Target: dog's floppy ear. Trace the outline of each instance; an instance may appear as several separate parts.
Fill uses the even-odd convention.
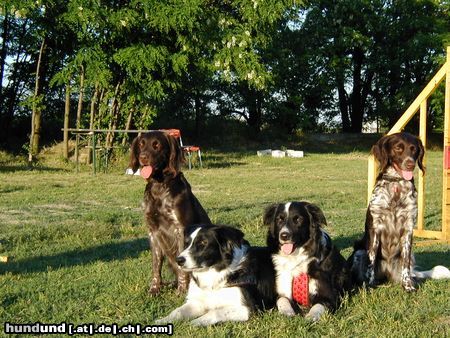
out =
[[[318,227],[326,226],[327,224],[326,219],[322,211],[319,207],[314,204],[309,203],[305,203],[305,207],[310,215],[313,224]]]
[[[272,204],[265,209],[263,217],[263,223],[270,226],[274,223],[274,219],[275,217],[276,211],[278,208],[279,204]]]
[[[139,136],[137,136],[133,141],[130,148],[130,159],[129,166],[135,173],[139,168],[140,164],[139,163],[139,144],[141,137]]]
[[[276,212],[279,206],[279,204],[273,204],[265,208],[263,219],[263,223],[268,226],[266,241],[267,246],[271,251],[275,252],[278,248],[278,242],[276,238],[275,229],[275,220]]]
[[[379,162],[380,168],[380,172],[384,172],[387,168],[389,164],[389,145],[388,140],[389,142],[390,135],[386,135],[379,139],[376,144],[372,147],[371,152],[375,157],[375,159]]]
[[[419,137],[418,139],[417,137],[418,152],[419,150],[418,159],[418,165],[424,175],[425,173],[425,168],[423,164],[423,160],[425,152],[425,150],[422,142]]]
[[[184,236],[187,237],[191,235],[197,228],[202,227],[206,227],[206,225],[200,224],[193,224],[195,225],[190,225],[185,228],[184,231]]]
[[[175,176],[179,173],[181,169],[181,165],[183,161],[183,154],[180,146],[177,140],[172,136],[167,133],[165,133],[167,140],[169,145],[170,153],[168,161],[168,165],[166,169],[165,168],[165,173],[167,173],[171,174]]]
[[[244,242],[244,236],[243,232],[238,229],[228,226],[217,226],[212,229],[216,232],[215,233],[216,238],[220,246],[220,250],[225,257],[232,260],[233,249],[236,247],[240,247]]]

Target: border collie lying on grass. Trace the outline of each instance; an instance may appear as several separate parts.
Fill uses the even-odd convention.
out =
[[[265,212],[264,223],[269,226],[267,244],[272,253],[272,257],[276,272],[276,291],[278,295],[277,305],[279,312],[292,317],[301,308],[307,310],[306,318],[313,321],[317,321],[327,309],[334,311],[339,306],[341,297],[345,291],[351,289],[351,281],[349,272],[346,266],[346,262],[332,242],[329,236],[321,227],[327,223],[321,210],[316,206],[307,202],[290,202],[283,204],[275,204],[268,207]]]
[[[191,319],[193,325],[210,325],[227,321],[247,321],[253,311],[273,308],[275,301],[274,286],[275,274],[270,252],[265,248],[251,247],[240,230],[227,226],[202,225],[190,227],[185,236],[185,249],[179,255],[176,260],[181,269],[192,274],[185,303],[157,322],[162,323]]]

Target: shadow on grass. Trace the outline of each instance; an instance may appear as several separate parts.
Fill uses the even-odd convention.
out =
[[[106,244],[79,250],[74,250],[53,255],[32,257],[16,261],[13,260],[5,264],[0,264],[0,275],[8,272],[14,274],[23,274],[39,272],[45,272],[49,270],[54,270],[69,267],[89,264],[98,261],[108,262],[112,261],[138,257],[140,253],[149,249],[148,238],[140,238],[138,239]]]
[[[1,194],[6,193],[10,193],[20,191],[22,191],[26,189],[26,187],[22,186],[5,186],[1,188],[0,187],[0,192]]]
[[[206,168],[227,168],[233,166],[238,166],[248,164],[248,163],[242,160],[245,156],[249,156],[247,152],[239,152],[241,153],[223,154],[209,154],[204,156],[203,165]]]
[[[421,271],[422,270],[427,270],[432,268],[437,265],[443,265],[449,268],[450,264],[450,253],[448,249],[445,251],[437,251],[415,252],[414,254],[416,261],[417,270]]]
[[[208,163],[203,167],[213,169],[227,168],[235,166],[239,166],[247,164],[248,163],[243,162],[231,161],[226,161],[222,162],[212,162]]]
[[[41,171],[56,172],[69,171],[68,169],[58,168],[43,166],[35,166],[31,167],[27,165],[0,165],[0,173],[5,173],[23,171]]]

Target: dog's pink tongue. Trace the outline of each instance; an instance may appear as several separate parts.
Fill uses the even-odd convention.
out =
[[[294,246],[292,243],[286,243],[288,244],[284,244],[281,246],[281,250],[283,251],[283,253],[288,255],[292,253]]]
[[[413,177],[413,171],[402,170],[401,173],[402,173],[402,177],[406,180],[411,180]]]
[[[148,179],[152,174],[153,168],[152,170],[152,166],[145,166],[140,169],[140,174],[144,179]]]

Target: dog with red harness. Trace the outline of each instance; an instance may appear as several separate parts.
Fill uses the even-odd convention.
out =
[[[285,315],[292,316],[299,312],[307,312],[305,318],[312,321],[318,321],[325,311],[333,311],[337,309],[345,292],[351,289],[351,278],[346,262],[337,248],[333,245],[330,237],[321,227],[327,223],[325,217],[320,208],[313,204],[306,202],[290,202],[288,203],[270,205],[265,211],[264,222],[269,228],[267,238],[267,245],[272,254],[272,258],[276,272],[276,291],[278,296],[277,305],[278,310]]]

